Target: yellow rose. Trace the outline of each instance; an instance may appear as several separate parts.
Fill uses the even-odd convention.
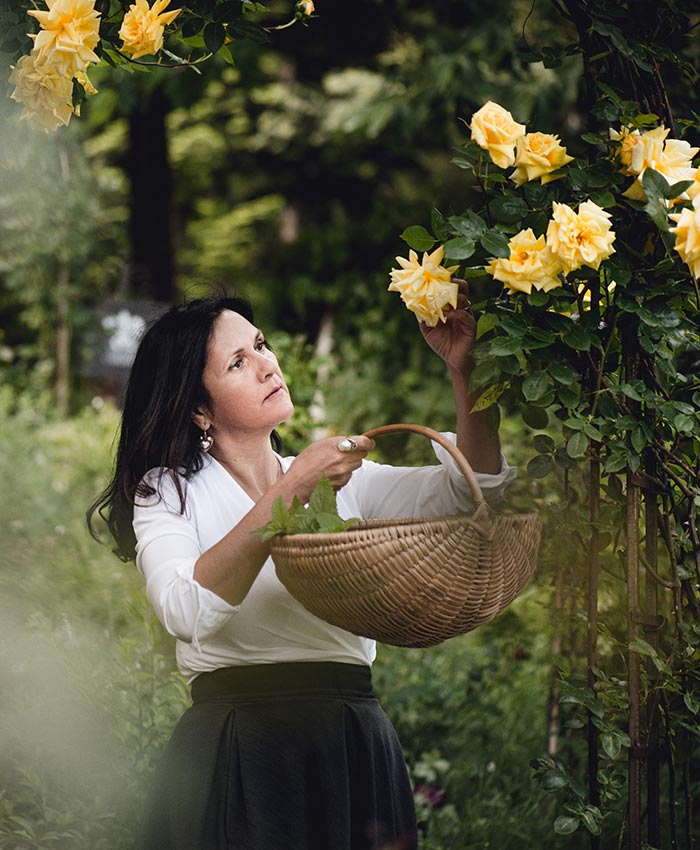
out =
[[[676,237],[674,248],[689,268],[694,278],[700,278],[700,202],[697,195],[691,208],[685,208],[680,213],[670,214],[670,218],[676,222],[676,226],[670,228],[670,232],[674,233]]]
[[[529,133],[517,140],[515,163],[515,169],[509,177],[518,187],[526,182],[540,178],[543,185],[556,179],[552,173],[572,161],[573,157],[569,156],[556,135],[540,133]]]
[[[37,64],[37,56],[35,50],[29,55],[21,56],[8,79],[16,87],[10,97],[25,106],[21,116],[46,132],[54,131],[58,126],[68,124],[73,113],[72,98],[73,80],[51,65],[43,63]]]
[[[692,164],[692,159],[700,149],[683,140],[667,139],[668,131],[663,126],[635,137],[630,134],[635,140],[634,144],[628,146],[628,163],[623,166],[623,173],[634,175],[636,179],[623,194],[630,199],[646,201],[646,194],[643,188],[642,177],[647,168],[651,168],[663,175],[670,186],[679,181],[694,180],[695,170]]]
[[[640,175],[649,167],[655,168],[662,154],[666,137],[669,131],[662,126],[640,134],[630,152],[629,174]]]
[[[444,248],[440,245],[432,254],[424,253],[421,264],[414,250],[409,251],[409,259],[395,257],[402,269],[392,269],[391,280],[388,290],[399,292],[407,308],[413,312],[419,320],[432,327],[436,326],[438,321],[445,321],[444,308],[449,305],[453,308],[457,307],[458,285],[452,281],[452,274],[457,270],[458,266],[444,268],[441,264],[444,254]]]
[[[29,36],[34,39],[35,64],[48,63],[60,70],[70,79],[79,71],[85,69],[90,62],[99,63],[99,58],[92,49],[98,44],[100,15],[94,8],[95,0],[45,0],[49,11],[29,10],[28,14],[36,18],[41,26],[41,32]]]
[[[529,294],[533,288],[548,291],[562,285],[559,275],[561,267],[546,245],[544,236],[536,237],[530,227],[515,235],[509,242],[509,257],[493,259],[486,269],[495,279],[501,281],[510,292],[521,291]]]
[[[633,148],[639,139],[641,133],[637,130],[632,130],[628,127],[622,127],[618,132],[610,127],[609,135],[612,140],[619,142],[620,146],[616,156],[621,166],[621,172],[624,174],[630,174],[630,169],[632,153]]]
[[[693,183],[688,189],[686,194],[691,201],[694,201],[697,196],[700,195],[700,168],[696,168],[694,172],[693,179]]]
[[[526,126],[515,122],[510,112],[494,102],[490,101],[473,114],[470,126],[471,130],[471,138],[482,148],[488,151],[494,163],[502,169],[513,165],[515,161],[514,149],[518,139],[525,135]]]
[[[315,10],[315,8],[313,0],[299,0],[295,5],[296,10],[302,15],[309,16],[313,14]]]
[[[698,152],[700,148],[691,146],[686,140],[670,139],[665,143],[661,158],[655,168],[666,178],[669,185],[688,180],[695,180],[697,170],[692,164],[692,159]]]
[[[553,202],[553,215],[547,228],[546,241],[550,250],[559,260],[565,273],[579,268],[584,265],[597,269],[602,261],[614,253],[613,243],[615,239],[615,233],[611,229],[609,213],[590,200],[580,203],[577,213],[569,205]]]
[[[134,59],[147,55],[155,55],[162,49],[163,43],[164,28],[174,20],[180,13],[180,9],[164,12],[163,10],[170,4],[170,0],[155,0],[153,6],[149,7],[147,0],[136,0],[135,4],[131,5],[125,15],[118,35],[122,40],[122,50],[129,52]]]
[[[683,180],[694,180],[696,170],[693,166],[692,159],[700,148],[693,148],[685,141],[681,139],[666,139],[669,130],[663,130],[663,144],[660,145],[658,136],[650,140],[645,139],[650,133],[643,136],[632,152],[631,174],[637,174],[637,180],[623,193],[627,197],[639,201],[646,201],[646,193],[642,185],[642,176],[647,168],[651,168],[663,175],[670,186]]]

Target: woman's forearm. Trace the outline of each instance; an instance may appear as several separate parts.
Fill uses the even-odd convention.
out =
[[[485,411],[470,412],[480,392],[469,392],[469,378],[471,373],[470,369],[450,369],[449,372],[455,399],[457,427],[457,446],[477,473],[498,474],[501,470],[501,456],[498,432],[490,429]]]
[[[215,593],[231,605],[239,605],[247,594],[269,554],[269,542],[264,542],[256,532],[270,520],[273,495],[268,492],[236,526],[217,543],[202,554],[195,564],[194,577],[197,582]]]
[[[289,505],[294,496],[302,493],[297,476],[288,471],[264,493],[247,514],[217,543],[204,552],[195,563],[194,577],[200,584],[212,591],[232,605],[241,604],[270,554],[270,544],[257,533],[272,517],[272,505],[279,495]]]

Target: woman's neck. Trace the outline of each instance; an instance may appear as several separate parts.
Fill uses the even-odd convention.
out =
[[[278,480],[282,473],[279,460],[273,449],[268,435],[262,439],[253,437],[218,440],[209,452],[228,472],[255,502]]]

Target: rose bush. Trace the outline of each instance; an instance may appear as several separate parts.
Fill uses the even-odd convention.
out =
[[[692,162],[699,150],[684,140],[669,139],[667,127],[648,126],[654,116],[621,116],[621,126],[583,135],[582,142],[590,147],[590,156],[571,156],[555,135],[530,133],[503,108],[491,101],[472,115],[470,136],[453,162],[473,178],[465,189],[479,200],[457,215],[445,216],[433,210],[431,230],[415,224],[401,234],[413,250],[434,251],[437,243],[451,271],[469,279],[479,313],[474,388],[489,389],[477,404],[487,405],[499,398],[521,410],[527,423],[539,428],[558,420],[563,443],[538,452],[530,464],[530,474],[544,476],[557,465],[570,466],[593,451],[613,473],[627,466],[636,471],[646,449],[664,458],[666,440],[700,432],[697,410],[700,395],[676,368],[675,355],[698,333],[694,320],[700,306],[695,277],[700,273],[700,198],[697,166]],[[652,363],[665,392],[643,385],[625,370],[623,335],[636,343],[642,356]],[[627,415],[641,403],[646,416],[637,418]],[[659,418],[665,419],[661,431],[652,424]]]
[[[474,407],[497,419],[500,406],[530,427],[533,451],[526,466],[531,478],[552,477],[553,516],[546,512],[544,542],[555,550],[552,583],[564,588],[565,577],[578,585],[565,591],[586,609],[586,656],[577,672],[569,657],[555,682],[569,729],[586,729],[588,777],[576,777],[577,768],[551,756],[530,761],[541,790],[563,796],[563,813],[553,821],[554,832],[568,835],[581,827],[612,842],[611,833],[637,835],[630,846],[638,850],[643,795],[632,765],[654,729],[665,723],[663,746],[679,761],[689,752],[686,735],[700,736],[698,593],[700,585],[700,381],[700,173],[695,158],[699,149],[687,140],[670,138],[668,128],[611,92],[596,114],[618,119],[574,141],[578,155],[571,155],[554,134],[529,133],[500,106],[490,103],[471,118],[471,135],[453,162],[466,173],[464,210],[448,216],[433,209],[430,229],[414,224],[401,235],[413,250],[432,251],[468,280],[478,320],[472,389],[481,389]],[[640,600],[639,581],[644,568],[648,598]],[[662,720],[656,713],[659,705],[669,707]],[[610,643],[601,649],[599,633]],[[640,629],[643,616],[651,631]]]
[[[305,23],[315,10],[311,0],[295,3],[289,22],[265,27],[254,18],[265,10],[262,4],[248,0],[238,3],[216,0],[209,4],[168,10],[171,0],[137,0],[129,5],[108,0],[45,0],[46,10],[31,8],[28,0],[20,0],[17,7],[28,15],[3,34],[5,43],[17,42],[17,58],[11,69],[12,99],[23,105],[21,116],[43,131],[50,132],[69,123],[87,97],[97,93],[88,78],[89,68],[101,62],[130,69],[134,64],[176,67],[194,67],[217,54],[232,63],[231,43],[244,39],[262,42],[269,40],[269,32],[300,21]],[[38,32],[26,32],[33,18],[39,25]],[[8,22],[16,19],[17,11],[3,13]],[[27,51],[27,39],[34,41],[31,50]]]

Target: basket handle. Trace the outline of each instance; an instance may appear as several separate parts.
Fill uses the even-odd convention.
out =
[[[435,441],[448,451],[458,465],[466,480],[470,490],[475,507],[478,508],[486,502],[472,468],[460,450],[442,434],[426,426],[414,424],[400,423],[381,426],[365,431],[364,436],[372,438],[394,432],[407,431],[416,433]]]

